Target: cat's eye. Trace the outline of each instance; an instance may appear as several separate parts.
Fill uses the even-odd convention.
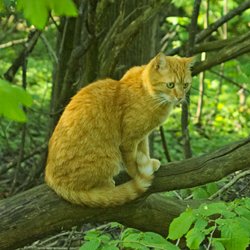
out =
[[[165,85],[170,89],[174,88],[175,84],[174,82],[170,82]]]
[[[183,88],[186,89],[189,85],[189,83],[184,83]]]

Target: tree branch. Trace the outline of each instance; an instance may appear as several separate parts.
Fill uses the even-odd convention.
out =
[[[239,15],[250,7],[250,0],[248,0],[244,2],[236,8],[227,13],[225,16],[223,16],[215,22],[210,25],[209,26],[208,28],[201,31],[196,35],[195,39],[195,43],[197,44],[205,39],[215,31],[221,26],[233,18],[237,15]],[[169,55],[174,55],[180,53],[185,50],[186,44],[185,44],[181,46],[173,49],[167,52],[166,54]]]
[[[198,64],[196,64],[193,70],[192,74],[195,75],[196,75],[203,71],[211,68],[212,67],[232,59],[242,55],[246,53],[250,52],[250,48],[249,44],[250,38],[249,38],[238,44],[230,46],[230,45],[225,47],[215,56],[209,58],[205,61],[201,62]]]
[[[213,33],[215,31],[221,26],[226,23],[233,18],[238,15],[239,15],[250,7],[250,0],[247,0],[241,4],[236,8],[230,11],[225,15],[219,19],[215,22],[210,25],[209,26],[208,28],[203,30],[198,34],[197,35],[195,41],[196,39],[196,43],[197,43],[203,40]]]
[[[222,40],[212,41],[202,43],[195,45],[194,50],[194,54],[200,53],[203,52],[207,52],[219,50],[225,47],[226,46],[231,46],[236,45],[246,40],[247,38],[249,41],[250,35],[250,31],[248,31],[248,32],[239,36],[227,39]]]
[[[125,225],[149,231],[154,231],[166,235],[166,231],[172,219],[179,215],[188,206],[197,207],[200,203],[196,201],[184,201],[168,198],[164,198],[156,194],[146,197],[151,193],[192,187],[221,179],[225,176],[238,170],[249,169],[250,163],[249,150],[250,152],[250,138],[248,138],[228,145],[214,152],[180,162],[170,163],[160,168],[156,175],[154,183],[148,192],[140,199],[120,207],[114,208],[90,208],[73,205],[63,200],[45,185],[39,186],[17,195],[1,201],[0,206],[1,221],[0,224],[0,250],[15,249],[54,232],[70,228],[75,225],[82,225],[83,223],[115,221],[119,222]]]
[[[41,31],[36,30],[30,32],[29,37],[26,43],[25,42],[25,47],[17,57],[9,68],[4,74],[5,79],[11,82],[13,79],[19,68],[22,64],[25,57],[27,57],[32,51],[39,37],[40,37]]]

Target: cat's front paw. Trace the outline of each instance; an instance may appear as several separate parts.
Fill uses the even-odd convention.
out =
[[[159,160],[157,159],[149,159],[151,160],[151,164],[153,168],[154,172],[155,172],[159,169],[161,164]]]

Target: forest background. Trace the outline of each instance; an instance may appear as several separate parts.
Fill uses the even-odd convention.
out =
[[[0,210],[4,211],[4,218],[0,224],[2,235],[0,242],[1,249],[13,249],[54,233],[63,227],[74,229],[39,241],[34,243],[29,249],[43,247],[62,247],[59,249],[74,249],[81,245],[94,244],[93,249],[101,249],[129,247],[133,249],[146,249],[166,246],[170,249],[204,247],[201,249],[245,249],[248,245],[250,236],[249,227],[245,226],[250,221],[249,188],[250,147],[249,142],[250,112],[249,85],[250,79],[250,1],[230,0],[213,1],[209,0],[197,1],[139,0],[120,1],[103,0],[49,1],[5,0],[1,2],[0,67],[0,160]],[[118,80],[129,67],[146,63],[161,50],[167,55],[196,56],[196,63],[193,68],[194,77],[188,105],[176,108],[166,123],[151,135],[151,155],[160,160],[163,165],[150,192],[140,201],[122,209],[124,216],[114,216],[114,210],[107,211],[105,216],[94,217],[93,211],[87,211],[84,216],[75,208],[66,208],[77,212],[76,217],[60,212],[68,205],[59,200],[43,184],[44,170],[48,140],[65,106],[76,91],[97,79],[111,77]],[[58,214],[52,222],[49,217],[45,217],[49,222],[41,226],[44,218],[35,210],[34,201],[37,207],[43,200],[48,206],[44,211],[56,210]],[[110,221],[115,221],[138,229],[160,233],[164,238],[157,234],[148,235],[125,227],[120,224],[102,224]],[[181,229],[174,223],[168,235],[169,224],[188,207],[193,207],[182,214],[179,224],[186,225]],[[17,221],[10,209],[23,207],[16,213],[30,218]],[[204,215],[202,208],[211,204],[217,204],[210,214]],[[205,217],[207,221],[201,230],[197,230],[197,222],[200,217]],[[150,206],[158,208],[159,214],[151,214]],[[36,224],[31,227],[32,217],[38,215]],[[173,190],[156,196],[149,193]],[[213,214],[220,214],[219,219],[224,220],[210,219]],[[197,213],[196,208],[200,208],[200,216],[194,218],[193,213]],[[213,199],[224,201],[219,203],[210,203]],[[156,218],[154,223],[149,223],[148,218]],[[239,243],[237,239],[239,235],[244,238]],[[222,213],[228,210],[232,215]],[[85,232],[91,227],[90,234]]]

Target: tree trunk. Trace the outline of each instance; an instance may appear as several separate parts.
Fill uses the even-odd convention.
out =
[[[179,215],[188,205],[192,207],[197,207],[200,203],[196,201],[183,201],[170,198],[165,198],[157,194],[149,195],[156,192],[161,192],[197,186],[218,180],[229,174],[239,170],[249,169],[250,163],[250,138],[249,138],[230,144],[214,152],[183,161],[171,163],[161,167],[157,173],[153,184],[149,191],[139,199],[126,205],[115,208],[90,208],[73,205],[61,199],[51,190],[45,185],[39,186],[17,195],[1,201],[0,206],[1,221],[0,224],[0,250],[8,249],[12,250],[30,243],[40,238],[60,230],[70,228],[75,225],[80,225],[91,222],[94,223],[99,222],[116,221],[128,226],[147,231],[154,231],[166,235],[167,229],[173,218]],[[122,175],[117,182],[124,181],[126,178]]]

